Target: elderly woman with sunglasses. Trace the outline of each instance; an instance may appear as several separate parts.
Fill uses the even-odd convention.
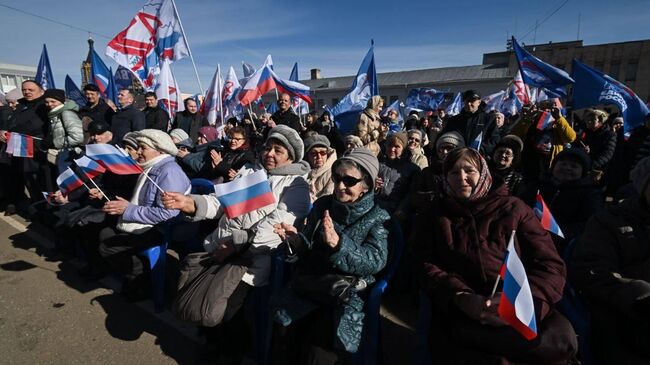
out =
[[[428,167],[428,161],[425,155],[422,147],[424,139],[424,134],[421,130],[417,129],[413,129],[407,132],[408,139],[407,140],[407,145],[411,162],[419,166],[421,170]]]
[[[332,166],[337,159],[337,154],[335,150],[330,147],[330,141],[323,135],[317,134],[305,140],[306,159],[310,166],[311,170],[308,175],[307,180],[310,185],[310,194],[312,202],[323,196],[332,194],[334,190],[334,184],[331,179],[332,173]]]
[[[385,266],[387,259],[387,231],[384,225],[390,218],[387,212],[375,204],[373,189],[379,167],[377,159],[369,149],[362,147],[352,150],[335,162],[332,168],[332,178],[334,182],[334,194],[322,197],[316,201],[308,217],[305,228],[299,232],[294,226],[284,223],[276,225],[276,231],[289,245],[298,256],[298,266],[295,279],[313,278],[314,286],[320,287],[321,278],[330,275],[347,275],[352,277],[356,285],[342,296],[334,297],[332,302],[327,303],[293,284],[278,300],[274,314],[276,320],[285,326],[291,325],[281,342],[291,344],[281,351],[288,351],[290,359],[284,363],[307,364],[306,358],[316,359],[318,364],[333,363],[349,363],[352,354],[357,351],[363,330],[364,302],[358,291],[374,281],[373,276]],[[324,287],[323,296],[329,296]]]

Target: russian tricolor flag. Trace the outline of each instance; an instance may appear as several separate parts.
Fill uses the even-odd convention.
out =
[[[276,88],[276,83],[273,76],[273,72],[266,64],[265,66],[256,71],[250,78],[243,87],[238,96],[242,105],[247,105],[253,102],[269,91]]]
[[[33,146],[33,137],[31,136],[13,132],[10,132],[7,138],[7,142],[6,153],[15,157],[20,157],[33,158],[34,147]]]
[[[308,86],[302,84],[295,81],[283,80],[276,75],[272,70],[271,74],[274,80],[276,87],[280,93],[287,93],[292,97],[296,97],[301,99],[308,103],[313,105],[312,99],[309,94],[310,90]]]
[[[111,172],[119,175],[136,174],[142,173],[143,169],[124,151],[110,144],[91,144],[86,146],[86,155],[99,163]]]
[[[503,279],[503,290],[498,309],[499,316],[527,339],[532,341],[537,335],[537,331],[534,304],[532,294],[523,264],[517,254],[514,244],[515,231],[513,231],[508,245],[506,257],[500,274]]]
[[[78,159],[74,160],[77,165],[88,177],[88,178],[92,179],[106,171],[106,168],[101,165],[95,161],[85,156],[83,156]]]
[[[75,173],[68,167],[65,171],[58,176],[56,180],[57,184],[64,195],[67,194],[83,185],[84,185],[83,181],[77,177]]]
[[[217,198],[223,207],[228,218],[234,218],[263,207],[275,203],[275,197],[272,192],[265,170],[259,170],[252,174],[244,176],[228,183],[215,185],[215,192]]]
[[[546,111],[544,111],[539,114],[539,117],[536,124],[537,129],[541,131],[545,130],[554,120],[550,112]]]
[[[538,192],[536,197],[536,201],[535,206],[533,210],[535,214],[540,221],[544,229],[559,236],[559,237],[564,238],[563,233],[551,213],[550,210],[543,199],[542,195]]]

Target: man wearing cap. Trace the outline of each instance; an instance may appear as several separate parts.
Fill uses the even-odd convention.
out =
[[[92,144],[107,144],[113,142],[113,134],[110,129],[110,126],[106,122],[100,121],[92,121],[88,126],[88,133],[90,138],[89,143]]]
[[[155,129],[160,130],[164,132],[168,132],[169,122],[169,116],[168,112],[161,108],[158,104],[157,95],[153,92],[147,92],[145,95],[145,102],[146,106],[143,111],[145,115],[145,128],[150,129]]]
[[[79,112],[80,118],[87,117],[94,121],[100,121],[108,123],[110,125],[112,118],[115,112],[101,97],[98,86],[94,84],[87,84],[83,89],[87,102],[86,106],[82,107]]]
[[[584,298],[590,312],[592,349],[599,363],[608,364],[647,364],[650,359],[650,288],[650,186],[650,156],[640,161],[629,174],[636,194],[618,204],[610,206],[607,210],[593,216],[589,221],[575,248],[570,268],[571,282]]]
[[[287,125],[297,131],[295,132],[302,133],[303,128],[300,122],[299,118],[291,109],[291,98],[289,94],[283,93],[280,97],[278,101],[278,110],[270,117],[275,123],[277,125]]]
[[[111,131],[113,134],[113,142],[118,143],[122,141],[122,139],[126,133],[141,130],[145,128],[145,115],[133,105],[135,98],[133,92],[128,89],[121,89],[118,95],[118,100],[122,108],[113,116],[111,124]]]
[[[482,141],[480,147],[480,151],[483,156],[487,156],[491,155],[494,145],[499,141],[500,137],[492,117],[483,111],[481,97],[475,90],[468,90],[463,93],[464,106],[459,114],[450,118],[441,133],[441,134],[452,131],[455,131],[461,134],[468,145],[471,145],[482,132]]]
[[[199,128],[209,126],[209,123],[205,117],[199,113],[196,101],[191,98],[186,98],[184,101],[185,110],[181,112],[176,113],[172,127],[174,129],[182,129],[188,134],[191,141],[196,141],[199,134]]]

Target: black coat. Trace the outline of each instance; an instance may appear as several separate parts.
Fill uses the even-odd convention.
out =
[[[294,129],[300,134],[302,131],[302,126],[300,122],[299,117],[291,111],[291,109],[286,110],[288,111],[283,112],[279,110],[274,113],[271,117],[277,125],[286,125]]]
[[[439,136],[451,131],[455,131],[459,133],[464,137],[466,145],[470,145],[482,131],[483,133],[480,151],[483,156],[491,156],[494,146],[500,141],[500,134],[496,127],[493,117],[480,109],[474,113],[470,113],[464,109],[459,114],[454,116],[449,119],[445,127],[439,135]]]
[[[590,149],[589,154],[592,160],[592,169],[599,170],[603,170],[606,168],[613,157],[616,149],[617,140],[616,135],[609,127],[604,126],[595,131],[585,130],[581,140]]]
[[[34,172],[39,170],[39,164],[46,164],[46,156],[44,151],[40,147],[45,139],[47,133],[49,129],[49,119],[47,115],[47,109],[44,103],[44,96],[29,102],[23,98],[18,101],[19,103],[13,115],[11,128],[7,131],[19,133],[35,137],[42,138],[41,140],[34,140],[34,158],[14,158],[12,163],[21,166],[23,172]]]
[[[167,112],[163,109],[157,106],[152,108],[146,107],[143,111],[145,115],[145,129],[157,129],[166,132],[168,131],[169,121],[169,116]]]
[[[112,142],[120,145],[123,138],[128,132],[138,131],[144,129],[145,129],[145,115],[133,105],[128,106],[123,108],[114,115],[112,119],[111,130],[113,134]]]
[[[79,114],[80,118],[87,117],[94,121],[101,121],[105,122],[110,125],[112,122],[112,118],[115,112],[103,99],[100,99],[97,105],[93,107],[86,105],[80,109]]]
[[[186,110],[176,114],[173,124],[172,128],[175,129],[179,128],[184,130],[189,136],[192,142],[196,142],[199,134],[199,128],[210,125],[206,118],[202,115],[198,113],[192,114]]]

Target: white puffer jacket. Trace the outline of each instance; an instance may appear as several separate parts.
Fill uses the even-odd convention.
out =
[[[295,225],[307,216],[311,205],[309,187],[305,177],[310,170],[309,166],[304,160],[299,163],[295,163],[268,171],[268,178],[276,203],[232,219],[227,218],[219,202],[214,194],[208,195],[192,195],[196,206],[194,220],[219,218],[218,227],[204,239],[204,246],[207,252],[213,252],[221,243],[232,241],[237,248],[247,242],[252,242],[247,252],[253,254],[253,263],[242,279],[246,283],[253,286],[262,286],[268,283],[271,265],[270,254],[281,242],[280,236],[273,232],[273,225],[283,222]],[[245,165],[238,173],[239,178],[264,168],[260,165]]]

